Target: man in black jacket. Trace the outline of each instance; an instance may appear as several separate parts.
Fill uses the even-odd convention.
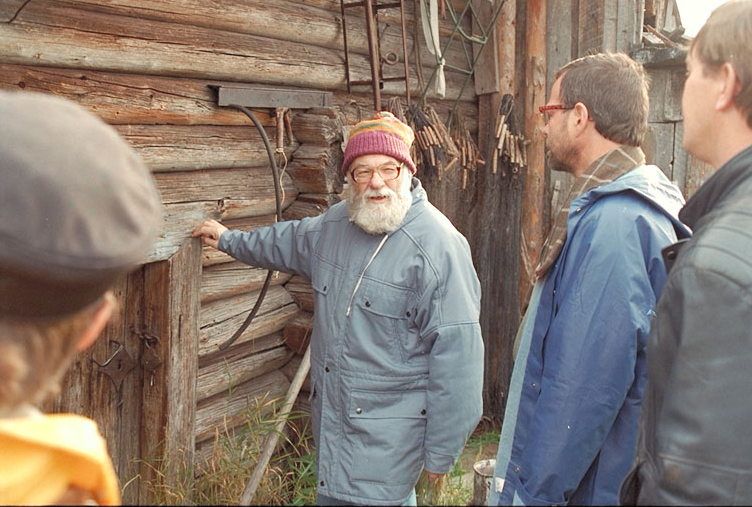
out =
[[[657,306],[648,344],[648,380],[642,407],[636,457],[632,470],[622,485],[620,499],[623,504],[696,504],[711,505],[752,504],[752,45],[752,0],[728,2],[715,10],[692,43],[687,60],[687,77],[682,99],[685,150],[718,169],[687,203],[678,217],[695,231],[691,240],[665,248],[664,253],[670,273]]]

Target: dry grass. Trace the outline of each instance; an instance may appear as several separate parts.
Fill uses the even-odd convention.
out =
[[[265,442],[279,421],[277,413],[283,400],[261,399],[248,408],[248,422],[241,428],[216,433],[211,456],[188,467],[178,456],[172,463],[150,462],[154,478],[146,483],[146,487],[152,493],[155,505],[237,505]],[[306,414],[292,414],[285,433],[280,436],[277,452],[271,459],[264,477],[252,501],[253,505],[315,505],[316,495],[315,454]],[[472,498],[472,464],[480,459],[495,456],[495,446],[498,442],[498,430],[482,425],[470,439],[461,458],[439,487],[429,488],[423,475],[417,485],[418,505],[467,505]],[[168,485],[165,478],[168,465],[178,472],[169,474],[176,478]]]

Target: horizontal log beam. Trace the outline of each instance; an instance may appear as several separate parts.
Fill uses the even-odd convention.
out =
[[[345,90],[346,86],[341,51],[295,42],[275,40],[265,36],[250,35],[161,21],[147,20],[93,11],[82,11],[72,4],[40,0],[27,4],[13,23],[3,25],[0,60],[13,64],[34,64],[46,66],[212,79],[298,87],[312,87],[325,90]],[[367,79],[370,74],[369,57],[355,53],[350,59],[351,80]],[[465,78],[455,73],[447,73],[447,97],[457,97]],[[404,84],[387,82],[383,93],[404,93]],[[461,95],[463,100],[474,100],[472,86]]]
[[[244,167],[269,167],[269,157],[262,139],[256,128],[244,126],[186,126],[164,125],[116,125],[116,130],[135,148],[152,172],[167,172]],[[290,145],[285,147],[287,158],[291,156],[297,145]],[[266,169],[266,174],[270,174],[270,170]]]
[[[244,354],[238,354],[231,358],[211,364],[199,370],[197,379],[196,396],[198,400],[223,392],[231,392],[237,385],[283,367],[295,353],[285,346],[280,346],[273,349],[250,354],[247,349]]]
[[[201,329],[209,327],[245,313],[257,300],[261,285],[260,283],[254,290],[220,300],[217,300],[202,304],[199,325]],[[290,303],[291,299],[284,288],[280,286],[285,278],[274,278],[271,284],[259,313],[263,314]]]
[[[203,272],[201,287],[201,300],[202,304],[258,290],[262,287],[268,271],[263,268],[246,265],[240,262],[231,262],[208,267]],[[293,275],[276,271],[269,285],[274,286],[284,284]]]
[[[0,63],[0,88],[51,93],[77,102],[113,125],[141,124],[146,125],[168,124],[177,125],[241,125],[252,126],[251,120],[243,113],[231,108],[216,106],[216,93],[209,88],[210,84],[232,83],[210,79],[195,79],[121,73],[82,69],[70,69],[29,65],[15,65]],[[345,123],[352,124],[373,114],[373,103],[372,94],[364,92],[349,94],[345,91],[334,91],[334,106],[343,113]],[[466,119],[468,128],[474,135],[477,131],[477,104],[462,101],[457,105]],[[432,100],[432,104],[442,118],[447,118],[454,102],[450,100]],[[276,123],[267,110],[254,109],[257,118],[265,127],[272,127]],[[260,164],[266,164],[265,152],[254,152],[253,160]],[[271,128],[266,133],[273,139],[274,135]],[[385,102],[390,95],[382,94]],[[297,127],[293,119],[293,130]]]
[[[182,0],[178,2],[167,0],[77,0],[69,3],[81,9],[129,17],[182,24],[306,44],[340,50],[344,50],[339,0],[330,1],[317,5],[307,2],[280,0],[271,3],[266,0]],[[379,15],[381,28],[380,35],[382,53],[395,52],[402,63],[402,39],[397,10],[382,10]],[[365,55],[369,54],[365,17],[362,9],[347,11],[348,47],[349,52]],[[446,60],[455,66],[466,60],[460,47],[454,43],[449,48]],[[442,49],[452,29],[451,19],[440,20],[440,34],[443,38]],[[429,53],[421,32],[419,44],[422,61],[427,62],[434,61],[434,56]],[[413,59],[413,33],[410,24],[407,35],[407,54]],[[406,5],[408,23],[412,23],[412,6]]]
[[[222,308],[210,308],[208,304],[202,309],[201,316],[202,322],[209,318],[205,313],[222,311],[229,316],[210,325],[202,326],[199,332],[199,358],[219,351],[219,346],[227,341],[240,327],[250,312],[258,297],[258,291],[243,298],[229,298],[221,304]],[[236,345],[255,340],[272,333],[281,331],[289,321],[299,313],[299,308],[290,300],[290,296],[282,288],[272,287],[268,292],[257,315],[248,327],[236,341]],[[281,302],[282,299],[289,302]]]
[[[160,76],[105,72],[94,70],[46,67],[0,63],[0,88],[52,93],[77,102],[99,116],[109,124],[133,124],[220,125],[244,125],[255,128],[250,118],[236,109],[217,106],[217,92],[210,88],[209,84],[236,84],[223,81],[164,77]],[[276,123],[267,110],[256,109],[252,110],[261,124],[272,128]]]
[[[229,393],[221,393],[200,401],[196,413],[196,444],[214,437],[216,431],[221,434],[247,422],[247,413],[249,409],[253,410],[257,403],[262,404],[278,399],[277,407],[281,405],[290,383],[285,376],[278,369],[237,386]],[[271,403],[267,403],[268,407],[271,408]]]

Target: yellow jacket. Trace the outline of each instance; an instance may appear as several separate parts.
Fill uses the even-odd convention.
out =
[[[73,414],[50,414],[37,417],[24,417],[0,419],[0,505],[38,505],[55,503],[72,488],[88,493],[90,498],[100,505],[118,505],[121,501],[118,481],[105,442],[93,420]]]

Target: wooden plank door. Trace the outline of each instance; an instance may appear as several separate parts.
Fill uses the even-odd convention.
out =
[[[85,415],[97,421],[105,438],[123,489],[124,504],[151,503],[151,489],[148,482],[155,480],[155,468],[165,473],[168,482],[176,479],[181,464],[191,465],[194,449],[199,302],[201,266],[200,257],[201,248],[198,240],[192,240],[169,259],[144,265],[115,283],[114,291],[120,305],[97,342],[79,357],[62,381],[61,393],[42,409],[51,412],[71,412]]]

